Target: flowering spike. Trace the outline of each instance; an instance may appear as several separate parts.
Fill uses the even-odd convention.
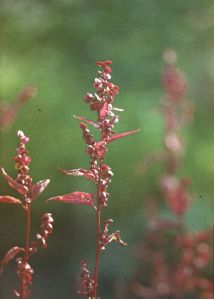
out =
[[[20,280],[20,285],[19,290],[14,290],[14,294],[19,298],[26,298],[30,292],[29,287],[32,283],[33,270],[29,263],[30,256],[36,252],[40,241],[43,247],[47,247],[47,239],[52,232],[52,225],[53,219],[50,214],[45,214],[42,218],[42,223],[40,231],[37,235],[37,242],[33,241],[33,242],[30,241],[31,215],[31,203],[42,193],[49,183],[49,179],[42,180],[32,185],[32,179],[29,173],[29,166],[31,159],[25,147],[29,140],[29,138],[20,129],[17,134],[19,138],[19,145],[16,151],[17,155],[13,158],[16,163],[17,176],[16,179],[11,178],[2,167],[0,170],[3,176],[11,187],[21,194],[21,200],[10,196],[0,196],[0,202],[3,203],[18,204],[24,209],[26,216],[26,236],[24,249],[16,246],[10,249],[6,254],[0,265],[1,268],[14,258],[17,254],[21,254],[16,260],[17,265],[16,272]],[[24,94],[22,100],[24,102]]]
[[[81,263],[81,271],[80,275],[81,283],[81,289],[78,293],[90,299],[91,299],[95,298],[93,297],[94,285],[95,283],[93,279],[90,274],[89,270],[88,269],[86,260],[82,260]]]
[[[18,293],[20,296],[20,298],[27,298],[31,291],[29,290],[29,286],[32,285],[32,276],[34,272],[34,271],[28,262],[25,261],[22,257],[18,257],[16,260],[17,267],[16,271],[18,276],[22,282],[22,285]],[[17,291],[15,291],[15,294],[17,294]]]
[[[58,169],[66,175],[81,176],[91,180],[95,183],[97,188],[96,195],[96,199],[94,199],[94,195],[82,192],[75,192],[60,196],[53,197],[48,200],[51,200],[74,204],[83,204],[92,206],[96,209],[97,215],[96,249],[95,264],[93,273],[93,277],[90,276],[86,262],[82,260],[81,267],[81,277],[83,288],[82,294],[89,298],[97,298],[98,274],[99,259],[102,248],[112,241],[115,241],[124,246],[127,246],[121,239],[118,231],[109,235],[108,232],[108,224],[105,225],[103,233],[101,235],[100,223],[101,225],[101,210],[103,207],[107,207],[109,197],[108,186],[111,181],[113,174],[110,167],[103,163],[108,148],[108,144],[113,141],[138,132],[140,130],[133,130],[128,132],[117,134],[114,131],[114,127],[120,118],[113,112],[123,110],[113,107],[113,102],[115,97],[119,92],[118,86],[110,82],[112,70],[110,66],[113,63],[109,60],[104,61],[98,61],[96,65],[102,68],[102,69],[98,71],[99,76],[94,81],[93,85],[95,92],[91,93],[88,92],[84,98],[84,101],[90,106],[91,110],[97,112],[97,117],[96,121],[89,120],[81,116],[74,116],[81,121],[80,125],[82,132],[83,139],[87,146],[86,152],[90,158],[90,166],[89,170],[83,169],[76,169],[70,170]],[[100,139],[96,140],[89,130],[85,123],[91,125],[100,131]],[[96,206],[94,205],[94,201],[96,201]]]
[[[186,94],[187,87],[186,85],[186,81],[183,73],[176,67],[175,66],[176,59],[177,57],[176,52],[170,49],[167,49],[164,54],[164,60],[166,64],[166,68],[162,78],[163,86],[165,90],[166,94],[170,99],[170,101],[177,103],[181,102],[184,98]]]
[[[54,220],[51,213],[45,213],[41,218],[41,224],[39,233],[37,233],[36,237],[37,239],[40,243],[43,248],[47,248],[47,240],[52,233],[53,229],[53,225],[51,224],[55,221]]]

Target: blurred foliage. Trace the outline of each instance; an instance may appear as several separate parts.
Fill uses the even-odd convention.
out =
[[[76,297],[76,287],[79,271],[79,262],[81,258],[89,258],[89,264],[93,263],[95,236],[94,214],[86,207],[60,205],[56,203],[44,205],[45,198],[77,190],[92,191],[91,185],[83,179],[67,177],[57,172],[56,168],[60,166],[64,168],[87,167],[88,162],[77,120],[72,118],[73,114],[94,117],[82,100],[86,92],[92,90],[92,83],[97,71],[95,64],[96,60],[109,59],[113,61],[113,82],[120,86],[120,95],[116,98],[117,106],[125,109],[117,126],[117,132],[138,128],[143,128],[139,134],[111,145],[106,159],[115,174],[110,190],[111,196],[108,209],[104,212],[105,216],[113,218],[115,228],[120,228],[123,238],[131,245],[135,242],[145,226],[145,221],[143,205],[147,195],[156,188],[156,177],[162,171],[160,166],[154,167],[145,174],[136,174],[136,168],[146,155],[162,146],[163,123],[158,111],[160,98],[163,93],[160,82],[163,67],[162,54],[165,48],[170,47],[178,52],[178,65],[185,73],[189,83],[189,96],[195,108],[193,121],[190,127],[185,129],[186,153],[181,174],[192,178],[192,191],[194,202],[186,220],[192,230],[204,229],[212,220],[213,179],[214,167],[213,113],[214,109],[214,45],[213,41],[214,25],[214,2],[210,0],[76,0],[1,0],[0,5],[1,50],[0,63],[0,97],[2,102],[12,100],[24,85],[33,83],[38,89],[37,96],[24,106],[9,130],[2,132],[0,138],[0,162],[11,175],[15,173],[12,160],[17,144],[16,131],[21,129],[31,137],[29,148],[33,161],[31,165],[31,174],[35,181],[45,178],[50,178],[51,182],[48,189],[34,204],[33,232],[39,227],[39,216],[45,211],[51,211],[55,217],[55,232],[50,239],[48,249],[37,254],[32,260],[32,265],[35,271],[32,298],[65,298]],[[100,277],[100,295],[107,297],[115,297],[116,277],[126,278],[130,276],[134,268],[132,257],[132,246],[126,250],[112,245],[102,257]],[[19,208],[1,204],[0,236],[0,257],[14,244],[23,242],[25,222]],[[4,298],[12,297],[11,289],[16,286],[16,278],[13,272],[14,266],[10,266],[0,281],[0,295]],[[1,194],[13,194],[1,177]],[[163,215],[167,213],[163,205]]]

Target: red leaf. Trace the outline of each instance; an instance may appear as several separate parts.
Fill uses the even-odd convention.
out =
[[[56,196],[49,199],[46,201],[57,201],[70,204],[81,204],[86,205],[93,206],[94,202],[94,199],[93,194],[89,193],[81,192],[78,191],[74,192],[60,196]]]
[[[32,200],[35,200],[46,188],[50,181],[50,179],[46,179],[42,180],[33,185],[31,189],[31,194]]]
[[[16,180],[15,180],[11,177],[5,172],[4,168],[1,168],[1,172],[4,178],[5,178],[9,185],[10,186],[16,190],[18,192],[23,195],[27,194],[28,188],[16,182]]]
[[[58,168],[58,170],[65,174],[71,176],[69,175],[74,176],[82,176],[94,182],[95,183],[99,182],[98,181],[96,178],[94,173],[90,170],[83,169],[81,168],[77,169],[67,170],[60,168]]]
[[[8,264],[18,253],[23,252],[24,252],[24,249],[16,246],[14,247],[12,247],[5,255],[2,261],[1,262],[0,267],[1,265],[1,268]]]
[[[104,102],[100,110],[100,118],[103,119],[106,117],[108,107],[108,103],[106,102]]]
[[[78,116],[74,115],[73,117],[80,120],[85,122],[95,127],[96,128],[100,128],[100,125],[97,123],[82,116]]]
[[[113,135],[107,139],[108,144],[109,143],[115,140],[131,135],[136,133],[140,131],[140,129],[136,129],[138,130],[134,130],[118,134]]]
[[[0,196],[0,202],[2,203],[15,204],[19,204],[23,203],[18,199],[10,196],[5,195],[7,196]]]

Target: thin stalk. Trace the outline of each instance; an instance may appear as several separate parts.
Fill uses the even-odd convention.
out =
[[[101,174],[102,159],[101,161],[100,159],[99,172],[99,180],[97,190],[97,220],[96,239],[96,254],[95,259],[94,278],[94,297],[96,300],[97,294],[98,280],[99,266],[100,248],[100,234],[101,230],[100,226],[101,222],[101,210],[99,198],[100,192]]]
[[[101,212],[99,207],[97,210],[97,230],[96,247],[96,254],[95,261],[94,278],[94,298],[96,299],[97,292],[98,280],[99,263],[99,259],[100,251],[99,247],[100,235],[100,212]]]
[[[30,237],[30,232],[31,218],[31,214],[30,205],[31,204],[27,203],[26,208],[26,233],[25,250],[25,254],[24,261],[27,262],[29,258],[29,253]]]
[[[29,254],[30,236],[30,232],[31,216],[30,203],[27,203],[26,206],[26,230],[25,247],[25,254],[23,260],[24,263],[27,263],[29,258]],[[21,285],[21,289],[20,294],[22,299],[26,298],[25,287],[25,273],[24,276],[22,278]]]

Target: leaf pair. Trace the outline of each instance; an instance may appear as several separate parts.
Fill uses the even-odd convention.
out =
[[[136,133],[140,131],[140,129],[136,129],[138,130],[134,130],[122,133],[116,134],[113,135],[108,138],[107,138],[106,142],[109,143],[115,140],[131,135]],[[91,125],[95,128],[100,128],[100,125],[98,123],[88,119],[82,116],[75,116],[74,114],[74,118],[78,119],[87,123]]]
[[[49,183],[50,181],[49,179],[45,179],[38,182],[30,187],[30,189],[26,186],[19,184],[18,182],[8,175],[4,169],[5,168],[1,168],[1,172],[3,176],[6,180],[9,186],[16,190],[19,193],[23,196],[27,195],[32,201],[36,199],[45,189]],[[17,204],[21,204],[21,200],[18,199],[10,196],[0,196],[0,202],[2,203]]]

